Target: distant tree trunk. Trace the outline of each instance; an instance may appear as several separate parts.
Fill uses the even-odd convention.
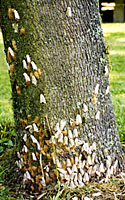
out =
[[[7,58],[11,83],[16,132],[18,137],[17,142],[17,164],[23,175],[22,182],[34,191],[39,191],[45,186],[58,180],[71,187],[82,186],[92,180],[102,181],[106,182],[114,175],[123,170],[123,156],[121,146],[119,141],[111,99],[109,84],[108,66],[106,60],[106,50],[101,25],[97,0],[76,0],[72,1],[68,0],[43,0],[39,1],[33,0],[19,1],[21,0],[1,0],[1,10],[2,22],[1,26],[4,40],[5,51]]]

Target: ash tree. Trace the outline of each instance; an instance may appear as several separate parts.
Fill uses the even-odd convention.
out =
[[[16,160],[19,176],[21,173],[20,184],[26,188],[30,188],[30,190],[39,192],[48,185],[59,181],[63,184],[72,188],[87,185],[90,181],[107,182],[112,176],[117,174],[123,170],[123,154],[118,136],[111,98],[110,92],[108,66],[106,59],[106,48],[100,20],[98,2],[97,0],[34,0],[26,0],[22,1],[18,0],[0,0],[1,12],[1,27],[4,41],[4,45],[12,89],[12,94],[16,133],[17,133]]]

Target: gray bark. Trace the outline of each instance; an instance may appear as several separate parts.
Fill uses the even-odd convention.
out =
[[[17,149],[18,159],[17,164],[24,175],[24,184],[29,185],[34,190],[39,190],[48,184],[58,179],[63,183],[71,187],[80,186],[87,183],[92,180],[102,181],[108,181],[108,179],[123,169],[123,155],[118,136],[109,87],[109,81],[108,68],[106,60],[106,49],[99,14],[98,1],[78,0],[71,1],[59,0],[32,1],[28,0],[24,1],[10,0],[5,1],[1,0],[2,25],[1,26],[4,40],[5,52],[7,56],[7,61],[10,67],[10,77],[12,88],[13,103],[15,119],[15,123],[18,139]],[[26,80],[26,73],[31,80]],[[66,122],[65,126],[61,127],[62,122]],[[40,104],[40,96],[44,98]],[[24,69],[23,61],[26,65]],[[80,117],[82,121],[77,121]],[[30,57],[29,62],[27,54]],[[69,139],[66,145],[66,139]],[[15,54],[12,53],[11,48]],[[33,61],[36,65],[34,67]],[[74,166],[73,170],[71,165]]]

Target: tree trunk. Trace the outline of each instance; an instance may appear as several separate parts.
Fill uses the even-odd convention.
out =
[[[17,165],[22,172],[24,185],[30,186],[32,190],[39,191],[45,186],[58,180],[71,187],[82,186],[92,180],[103,181],[107,182],[111,177],[123,169],[123,156],[121,146],[119,141],[111,99],[109,84],[108,66],[106,60],[106,49],[100,20],[98,4],[98,0],[76,0],[72,1],[68,0],[44,0],[40,1],[30,0],[23,1],[11,0],[1,0],[1,12],[2,20],[1,25],[3,36],[12,89],[13,104],[17,137]]]

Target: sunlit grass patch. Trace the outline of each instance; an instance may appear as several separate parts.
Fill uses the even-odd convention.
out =
[[[125,23],[107,23],[109,24],[104,24],[102,25],[103,27],[106,43],[109,47],[109,50],[112,67],[110,71],[110,89],[112,97],[113,105],[114,110],[120,139],[124,144],[125,142]]]
[[[0,30],[0,44],[3,44],[2,34]]]
[[[111,33],[115,33],[120,32],[125,33],[125,23],[105,23],[101,24],[103,25],[104,34],[106,32]]]
[[[0,125],[14,123],[13,113],[12,108],[12,102],[11,97],[12,99],[11,91],[11,87],[9,77],[7,65],[5,59],[5,54],[4,54],[2,38],[1,31],[0,34]]]

